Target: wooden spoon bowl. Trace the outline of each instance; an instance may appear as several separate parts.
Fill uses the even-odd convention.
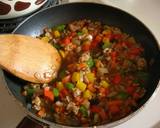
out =
[[[0,65],[3,69],[8,71],[14,75],[25,80],[36,83],[47,83],[54,79],[57,75],[61,62],[61,58],[57,50],[50,44],[43,41],[39,39],[28,36],[15,34],[3,34],[5,35],[0,35]]]

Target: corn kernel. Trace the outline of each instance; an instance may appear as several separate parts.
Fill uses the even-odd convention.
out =
[[[60,32],[57,30],[56,29],[53,33],[55,37],[56,38],[60,37]]]
[[[56,87],[57,85],[58,90],[62,90],[64,87],[63,83],[61,82],[57,82]]]
[[[85,83],[78,81],[76,85],[76,87],[82,91],[86,91],[85,90],[87,86]]]
[[[45,42],[49,42],[49,37],[45,36],[40,39]]]
[[[100,83],[101,86],[105,88],[107,88],[111,85],[109,83],[104,80],[103,79]]]
[[[64,51],[63,50],[59,50],[59,52],[62,58],[65,58],[66,55]]]
[[[93,83],[95,79],[95,77],[94,73],[88,73],[86,74],[88,81],[89,79],[89,82]]]
[[[92,92],[91,92],[87,89],[85,92],[84,90],[83,97],[90,100],[92,97]]]

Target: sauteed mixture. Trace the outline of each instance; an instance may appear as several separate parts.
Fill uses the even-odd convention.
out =
[[[134,38],[115,27],[105,25],[100,22],[97,22],[84,19],[82,20],[74,21],[68,24],[64,24],[58,25],[52,28],[45,28],[43,34],[38,37],[47,43],[51,43],[59,52],[62,58],[62,64],[57,79],[48,84],[39,84],[29,83],[23,88],[22,93],[25,96],[28,103],[28,109],[32,109],[39,117],[44,118],[57,123],[75,126],[86,126],[97,125],[112,122],[122,118],[130,114],[138,107],[138,103],[145,93],[144,85],[147,79],[147,64],[144,55],[142,46],[136,42]]]

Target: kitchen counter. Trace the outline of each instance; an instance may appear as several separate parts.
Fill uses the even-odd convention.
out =
[[[151,31],[159,42],[159,46],[160,44],[160,0],[68,0],[71,2],[83,1],[84,2],[88,1],[97,2],[114,6],[128,12],[129,13],[136,17],[144,23]],[[114,128],[160,128],[160,91],[159,87],[151,98],[148,104],[147,104],[143,110],[126,122]],[[0,114],[1,112],[0,121],[0,128],[15,128],[17,125],[25,115],[25,114],[21,108],[11,97],[8,93],[4,86],[2,84],[4,81],[4,79],[0,77],[0,82],[1,80],[0,87],[0,102],[1,100],[0,107]],[[1,76],[2,72],[0,72]]]

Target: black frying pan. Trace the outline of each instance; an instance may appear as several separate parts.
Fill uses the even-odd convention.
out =
[[[27,35],[33,36],[37,36],[42,33],[43,28],[47,26],[48,27],[53,27],[54,25],[67,23],[74,20],[83,19],[89,19],[99,21],[106,24],[118,27],[124,31],[125,32],[131,35],[136,38],[137,41],[141,43],[145,50],[145,56],[147,60],[149,67],[149,79],[145,87],[147,91],[143,99],[140,101],[138,110],[135,110],[135,112],[127,117],[118,121],[114,122],[110,124],[105,124],[108,126],[114,126],[127,120],[138,112],[150,98],[153,94],[158,86],[158,84],[160,76],[160,52],[158,44],[156,40],[152,34],[146,27],[146,26],[134,17],[127,13],[119,9],[104,5],[91,3],[70,3],[49,8],[39,12],[30,17],[22,23],[15,29],[13,33],[17,33]],[[21,103],[28,115],[46,124],[52,125],[55,126],[54,122],[47,121],[43,119],[37,118],[31,110],[27,110],[25,99],[21,96],[20,91],[20,90],[24,83],[25,82],[5,73],[5,77],[6,79],[7,85],[10,91],[20,103]],[[60,125],[55,125],[58,126],[62,126]]]

